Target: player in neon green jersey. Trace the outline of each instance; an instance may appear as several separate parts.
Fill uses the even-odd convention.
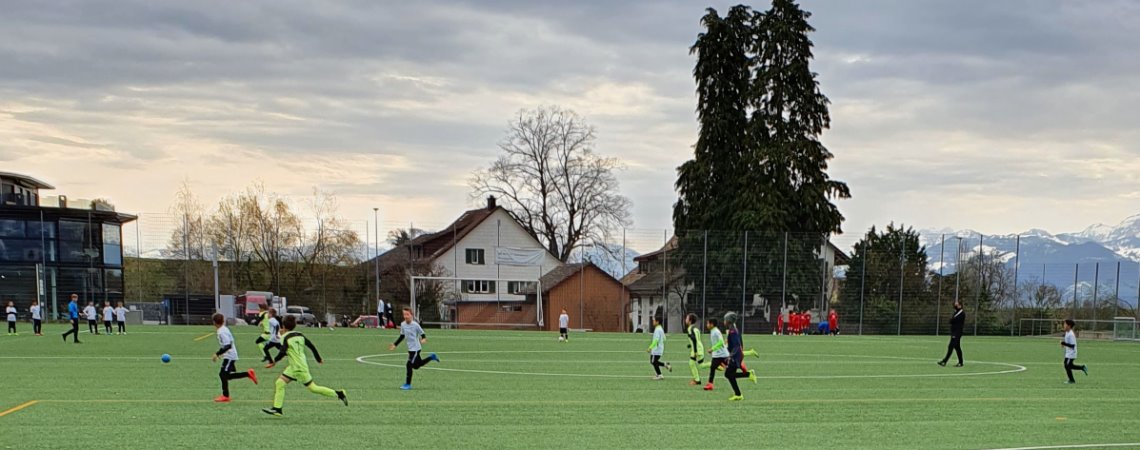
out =
[[[289,365],[276,381],[273,407],[262,409],[265,413],[276,416],[281,416],[285,393],[285,386],[293,381],[299,381],[311,392],[328,397],[336,397],[347,406],[348,401],[344,390],[335,390],[315,384],[309,370],[305,353],[306,347],[310,350],[317,362],[323,364],[323,360],[314,345],[299,332],[293,331],[296,326],[296,316],[286,316],[282,325],[286,332],[281,339],[283,347],[269,367],[288,355]]]
[[[704,346],[700,339],[700,329],[697,316],[691,313],[686,316],[685,321],[689,342],[686,347],[690,349],[690,355],[689,365],[693,379],[690,381],[690,385],[695,386],[700,385],[701,381],[697,365],[704,362]]]

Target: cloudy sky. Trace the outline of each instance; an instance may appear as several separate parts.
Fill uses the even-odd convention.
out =
[[[474,1],[433,2],[373,1],[46,1],[5,1],[0,19],[0,170],[33,174],[73,197],[109,196],[123,212],[164,212],[184,178],[206,204],[260,179],[269,190],[303,199],[316,187],[338,194],[342,216],[363,222],[380,206],[385,224],[444,225],[472,203],[466,181],[472,171],[495,158],[508,118],[521,108],[553,104],[575,109],[597,127],[599,151],[623,159],[622,192],[632,199],[635,227],[647,230],[669,228],[676,167],[690,156],[696,133],[691,57],[688,53],[706,5],[725,11],[733,3],[680,1]],[[1026,1],[804,0],[804,7],[812,12],[819,79],[832,101],[833,128],[823,137],[834,154],[831,176],[849,183],[855,198],[840,202],[849,236],[892,220],[926,228],[971,228],[992,234],[1037,229],[1077,231],[1094,222],[1116,223],[1140,210],[1140,46],[1140,4],[1130,1]]]

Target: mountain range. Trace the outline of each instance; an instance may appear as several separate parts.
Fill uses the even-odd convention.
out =
[[[966,261],[980,250],[989,255],[997,254],[1006,264],[1018,266],[1020,280],[1035,279],[1057,285],[1070,294],[1076,285],[1083,291],[1097,285],[1100,292],[1120,292],[1120,297],[1131,303],[1140,298],[1140,214],[1129,217],[1116,225],[1094,224],[1078,232],[1054,234],[1042,229],[1032,229],[1021,233],[1004,235],[985,235],[973,230],[931,229],[919,230],[921,244],[926,247],[930,269],[948,274],[956,272],[958,260],[958,237],[961,237],[961,260]]]

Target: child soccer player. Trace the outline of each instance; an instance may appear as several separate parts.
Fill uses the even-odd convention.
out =
[[[778,313],[776,321],[776,326],[773,332],[773,335],[782,335],[784,327],[784,316],[782,311]]]
[[[18,335],[16,331],[16,317],[17,311],[12,301],[8,301],[5,310],[6,313],[8,326],[7,330],[9,336],[13,336]]]
[[[426,335],[421,327],[414,319],[411,309],[405,307],[403,310],[403,316],[404,320],[400,326],[401,333],[395,342],[389,346],[389,351],[393,351],[402,341],[406,341],[406,345],[408,353],[408,359],[406,363],[406,373],[405,384],[400,387],[401,390],[412,390],[412,384],[411,383],[414,369],[415,371],[432,361],[439,362],[438,356],[434,353],[429,354],[428,358],[422,360],[420,356],[422,345],[427,342]]]
[[[269,340],[270,336],[270,325],[268,322],[268,314],[267,305],[262,303],[263,304],[258,304],[259,311],[258,315],[254,320],[254,325],[258,325],[261,329],[261,333],[255,341],[259,348],[264,348],[263,344]]]
[[[723,335],[717,326],[717,320],[708,318],[706,326],[710,334],[710,347],[708,351],[712,358],[711,363],[707,365],[711,368],[708,383],[704,386],[704,390],[709,391],[713,390],[714,386],[714,380],[716,371],[724,366],[730,356]]]
[[[305,352],[305,346],[309,349],[318,363],[323,365],[323,360],[316,348],[309,340],[299,332],[294,331],[296,324],[296,316],[285,316],[282,326],[286,332],[282,337],[282,346],[271,367],[287,355],[289,359],[289,364],[275,383],[275,394],[272,408],[264,408],[263,412],[275,416],[282,416],[285,391],[285,387],[293,381],[299,381],[311,392],[328,397],[336,397],[347,406],[348,402],[345,390],[335,390],[315,384],[308,367]]]
[[[119,302],[117,307],[114,310],[116,317],[118,333],[116,334],[122,335],[126,334],[125,328],[126,320],[126,314],[128,310],[125,308],[123,302]]]
[[[111,335],[113,332],[112,323],[114,320],[114,309],[109,301],[104,303],[104,307],[102,313],[104,323],[105,331],[106,335]]]
[[[93,302],[88,302],[87,306],[84,309],[84,313],[89,326],[89,334],[93,333],[97,335],[99,334],[99,329],[97,323],[97,312]]]
[[[646,351],[651,354],[650,362],[656,374],[653,380],[663,380],[664,378],[659,367],[665,367],[668,371],[672,372],[672,368],[670,363],[661,361],[664,351],[666,338],[660,321],[655,315],[651,321],[654,327],[653,338],[649,347]]]
[[[727,344],[730,355],[725,376],[729,381],[734,391],[734,395],[728,399],[731,401],[739,401],[744,399],[736,380],[741,375],[748,378],[756,384],[757,378],[755,372],[742,368],[744,353],[742,347],[742,339],[740,334],[736,327],[737,313],[730,312],[725,315],[724,319],[725,325],[728,331]],[[736,373],[740,370],[740,374]]]
[[[559,318],[560,334],[559,341],[564,342],[568,341],[568,333],[569,317],[566,310],[562,308]]]
[[[693,379],[690,381],[690,385],[695,386],[700,385],[701,381],[698,369],[698,365],[704,362],[704,349],[703,344],[700,339],[700,331],[697,316],[691,313],[686,316],[685,320],[689,342],[686,347],[690,349],[690,356],[689,365]]]
[[[225,324],[225,318],[221,313],[216,313],[211,317],[215,327],[220,348],[211,358],[215,363],[220,355],[223,359],[219,375],[222,387],[222,395],[216,398],[214,402],[227,403],[231,401],[229,390],[229,381],[234,379],[249,378],[255,385],[259,382],[253,369],[240,373],[235,373],[235,362],[239,359],[232,334]]]
[[[72,334],[74,343],[81,343],[78,341],[79,319],[79,311],[77,303],[78,296],[75,294],[71,294],[68,306],[68,316],[71,323],[71,329],[62,334],[63,341],[66,343],[67,336]]]
[[[1071,319],[1065,319],[1063,326],[1065,333],[1060,345],[1064,348],[1065,355],[1064,366],[1068,379],[1064,384],[1076,384],[1075,380],[1073,376],[1073,370],[1081,370],[1087,377],[1088,373],[1087,366],[1083,365],[1076,365],[1075,361],[1077,358],[1077,340],[1073,329],[1076,323]]]
[[[30,308],[30,312],[32,316],[33,324],[33,332],[35,336],[43,336],[42,331],[42,317],[41,308],[38,300],[34,300]]]
[[[270,349],[275,348],[279,350],[283,347],[280,342],[280,323],[276,317],[276,310],[270,307],[266,312],[267,319],[264,323],[268,325],[267,329],[269,330],[268,340],[264,343],[263,350],[264,357],[263,361],[272,365],[273,359],[270,354]]]

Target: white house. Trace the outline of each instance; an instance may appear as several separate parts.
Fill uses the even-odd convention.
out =
[[[414,265],[421,276],[424,268],[432,268],[433,275],[458,278],[450,290],[457,296],[448,303],[509,302],[524,303],[528,286],[532,293],[534,281],[562,265],[561,261],[547,250],[537,239],[523,228],[507,210],[497,205],[495,197],[489,197],[486,207],[465,212],[455,221],[443,230],[414,238],[408,243],[385,253],[379,257],[384,279],[391,280],[401,271],[393,270],[402,265]],[[407,272],[403,272],[402,278],[394,282],[409,283]]]

